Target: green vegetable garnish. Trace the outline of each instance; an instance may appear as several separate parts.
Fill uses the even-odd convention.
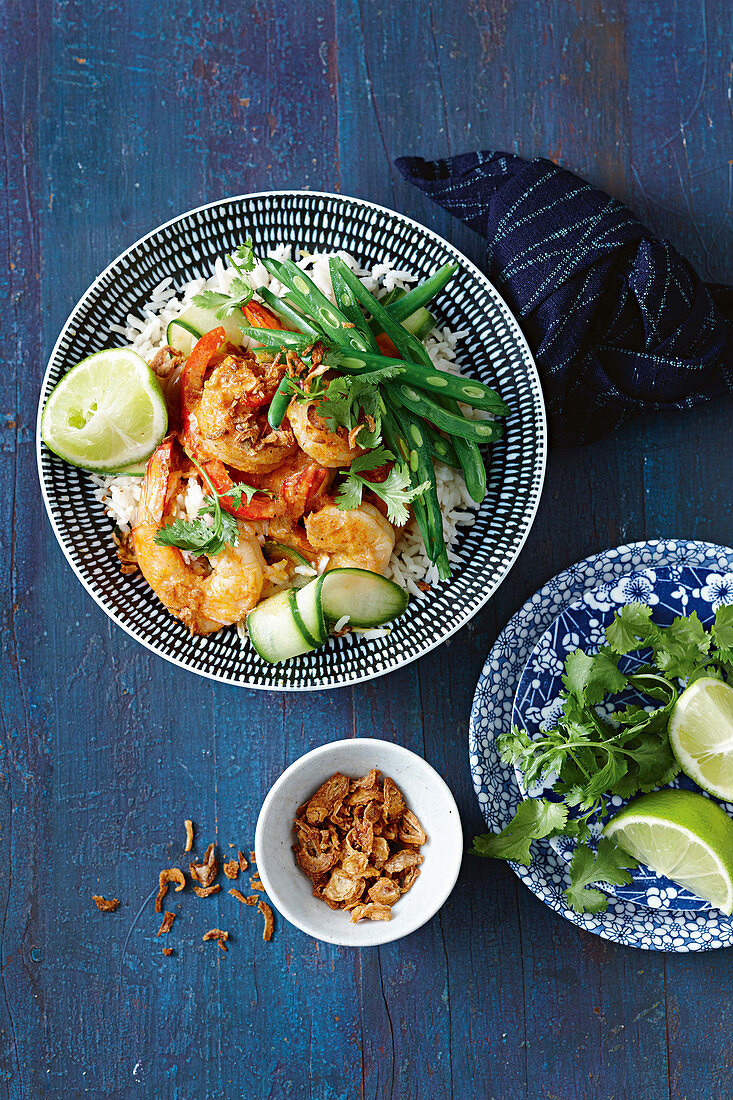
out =
[[[616,845],[611,838],[601,837],[595,853],[587,844],[579,844],[574,852],[569,871],[571,886],[564,892],[570,906],[577,913],[589,912],[594,913],[604,911],[608,904],[607,894],[591,885],[597,882],[606,882],[612,885],[624,885],[631,882],[630,870],[635,869],[638,865],[635,859]]]
[[[503,762],[519,767],[526,788],[553,778],[552,787],[561,802],[524,798],[511,822],[499,833],[474,837],[474,854],[529,864],[531,841],[566,834],[580,841],[570,866],[570,886],[564,893],[575,912],[598,912],[607,907],[607,895],[589,884],[600,881],[618,885],[630,881],[627,871],[637,865],[607,838],[600,839],[597,855],[587,845],[591,819],[605,816],[609,796],[626,799],[668,784],[681,770],[669,744],[668,722],[681,689],[703,675],[717,677],[733,674],[733,605],[719,608],[710,631],[705,628],[696,614],[677,618],[667,627],[658,626],[651,620],[652,608],[633,602],[617,612],[605,632],[607,644],[594,655],[578,649],[567,655],[561,695],[562,713],[555,726],[534,740],[517,727],[497,738],[497,747]],[[658,705],[652,707],[630,706],[617,709],[609,720],[601,717],[597,706],[631,686]],[[653,659],[630,674],[617,667],[621,656],[649,648]],[[580,811],[570,818],[569,809]]]
[[[368,488],[386,503],[389,521],[398,525],[406,523],[409,517],[406,505],[424,493],[428,486],[427,482],[415,487],[410,487],[410,477],[404,465],[396,462],[390,471],[385,481],[379,483],[370,481],[360,475],[394,460],[395,456],[389,451],[383,448],[377,448],[355,459],[350,468],[346,479],[336,497],[336,504],[340,510],[353,510],[361,505],[363,489]]]
[[[177,519],[159,530],[154,539],[155,543],[162,546],[171,546],[198,555],[214,556],[222,551],[226,545],[236,546],[238,539],[237,519],[221,507],[220,498],[231,499],[236,510],[242,507],[242,497],[248,505],[256,492],[266,492],[238,482],[231,490],[219,493],[204,469],[192,460],[210,489],[211,495],[206,497],[199,508],[196,518],[192,520]],[[213,526],[206,522],[206,516],[213,517]]]
[[[239,310],[251,300],[254,291],[243,276],[254,269],[256,261],[252,239],[248,238],[227,257],[231,265],[238,271],[239,275],[233,279],[228,294],[212,291],[204,291],[192,298],[194,305],[214,311],[216,318],[222,320],[235,311]]]

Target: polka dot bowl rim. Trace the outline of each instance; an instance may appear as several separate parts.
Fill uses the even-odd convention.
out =
[[[324,690],[370,680],[407,665],[449,638],[480,610],[509,572],[527,538],[538,507],[545,472],[547,443],[546,417],[539,378],[531,353],[510,309],[484,274],[450,243],[412,219],[366,200],[326,193],[287,190],[248,194],[215,201],[181,214],[151,231],[117,256],[92,283],[71,312],[51,353],[41,388],[37,434],[37,460],[43,498],[55,536],[76,577],[106,614],[141,644],[177,666],[215,680],[255,689],[283,691]],[[379,256],[406,266],[421,279],[447,259],[459,264],[450,296],[439,299],[439,322],[455,330],[470,316],[479,344],[468,345],[478,376],[500,388],[516,413],[508,418],[507,438],[494,447],[489,470],[489,492],[474,523],[458,544],[468,563],[431,595],[431,603],[414,601],[388,637],[368,640],[352,636],[330,640],[324,648],[281,665],[266,665],[249,646],[241,647],[233,627],[206,638],[191,638],[181,623],[167,613],[139,575],[120,580],[107,518],[93,496],[91,479],[51,455],[40,440],[40,413],[51,388],[67,369],[95,350],[121,342],[109,333],[109,324],[141,311],[155,286],[169,273],[181,284],[205,273],[249,231],[259,236],[264,250],[287,238],[300,248],[354,251],[363,262],[376,263]]]

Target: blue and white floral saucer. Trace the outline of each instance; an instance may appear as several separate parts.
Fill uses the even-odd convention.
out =
[[[605,642],[605,630],[620,607],[632,602],[641,602],[651,606],[654,622],[667,627],[676,617],[696,613],[704,625],[712,623],[718,606],[733,601],[733,573],[719,570],[713,573],[708,565],[692,566],[676,563],[627,576],[585,593],[566,607],[554,620],[537,642],[520,677],[514,701],[511,723],[525,729],[532,738],[554,725],[561,714],[562,675],[567,654],[579,648],[595,653]],[[633,873],[629,885],[603,887],[618,898],[654,909],[697,911],[710,910],[709,903],[641,864]],[[615,706],[633,704],[643,707],[649,699],[636,690],[628,689],[606,710],[609,717]],[[559,837],[549,842],[567,864],[572,858],[576,844],[567,837]],[[644,662],[638,655],[621,658],[620,666],[623,672],[633,672]],[[682,775],[673,785],[700,792],[697,784]],[[625,802],[615,796],[609,803],[609,814],[616,812]],[[551,792],[532,789],[529,796],[554,798]],[[733,815],[733,805],[722,803],[724,810]],[[521,773],[517,772],[517,783],[524,793]],[[601,826],[599,822],[593,829],[598,836]]]
[[[488,657],[476,688],[469,729],[469,760],[478,800],[489,829],[497,832],[509,822],[521,798],[513,768],[503,765],[494,746],[495,735],[510,727],[514,696],[524,667],[540,636],[567,605],[595,589],[612,587],[630,575],[652,568],[682,565],[708,570],[711,578],[733,573],[733,549],[712,544],[682,540],[656,540],[619,547],[585,559],[552,578],[514,615],[497,640]],[[619,943],[646,949],[685,952],[733,946],[733,919],[713,910],[701,912],[647,908],[613,896],[605,913],[577,914],[568,908],[562,891],[567,885],[566,864],[548,842],[534,842],[537,854],[529,867],[511,864],[518,877],[548,906],[579,927]],[[716,590],[722,602],[729,602],[733,591],[722,584]]]

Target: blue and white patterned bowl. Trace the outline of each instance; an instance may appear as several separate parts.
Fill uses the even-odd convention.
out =
[[[654,540],[622,546],[590,557],[555,575],[515,614],[499,636],[486,661],[476,689],[469,728],[469,762],[479,804],[489,829],[497,832],[509,822],[521,798],[513,768],[503,765],[496,751],[495,736],[510,726],[514,697],[521,673],[538,639],[567,604],[578,599],[587,591],[610,586],[632,573],[679,564],[700,567],[715,575],[733,572],[733,548],[685,540]],[[607,911],[596,914],[575,914],[567,905],[563,892],[567,884],[567,866],[547,842],[535,842],[536,855],[529,867],[511,864],[518,877],[548,906],[579,927],[624,945],[653,950],[688,952],[733,946],[733,919],[713,910],[702,912],[654,910],[612,896]]]
[[[525,729],[532,738],[554,725],[561,712],[560,696],[565,661],[569,653],[578,648],[595,653],[605,642],[605,630],[620,607],[632,602],[642,602],[652,607],[653,621],[665,627],[677,617],[696,612],[703,625],[711,624],[718,606],[733,602],[733,573],[676,564],[633,574],[588,592],[565,608],[542,635],[532,651],[519,680],[513,706],[512,724]],[[632,874],[632,882],[628,885],[603,887],[619,898],[655,909],[702,911],[710,908],[709,903],[641,864]],[[608,715],[619,705],[645,705],[649,700],[635,689],[628,689],[606,710]],[[559,837],[549,842],[568,864],[577,846],[568,837]],[[620,662],[621,671],[632,672],[643,663],[641,656],[627,654]],[[684,775],[671,784],[700,792],[698,786]],[[626,803],[614,796],[609,802],[609,816]],[[529,795],[554,799],[552,792],[533,789]],[[517,770],[517,782],[524,794],[521,772]],[[720,803],[727,812],[733,814],[733,805]],[[597,836],[600,832],[600,823],[594,828]]]
[[[53,350],[41,390],[40,408],[64,372],[91,353],[120,343],[109,324],[123,322],[129,313],[140,314],[158,283],[170,275],[178,285],[210,273],[216,260],[250,234],[261,252],[285,241],[312,252],[343,249],[354,253],[365,267],[387,260],[423,278],[448,260],[459,267],[448,288],[437,298],[435,308],[440,324],[471,332],[461,355],[466,370],[497,389],[511,409],[504,438],[492,447],[487,494],[473,526],[465,530],[456,548],[461,563],[450,581],[437,585],[425,599],[414,599],[387,637],[369,640],[351,635],[332,639],[316,652],[273,667],[260,659],[249,644],[243,648],[233,627],[206,638],[194,637],[163,608],[140,575],[122,576],[110,534],[110,522],[93,493],[93,484],[84,472],[55,458],[38,439],[38,468],[45,503],[56,537],[75,574],[104,611],[138,641],[173,663],[203,675],[242,686],[287,691],[336,687],[368,680],[409,663],[447,639],[474,616],[506,576],[527,537],[539,500],[546,462],[546,422],[541,387],[531,354],[514,316],[487,278],[449,243],[409,218],[374,204],[341,195],[297,191],[261,193],[223,200],[181,215],[138,241],[103,271],[75,307]]]

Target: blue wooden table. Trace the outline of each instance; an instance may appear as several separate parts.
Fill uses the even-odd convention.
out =
[[[202,838],[250,849],[261,798],[284,767],[303,752],[332,738],[366,734],[394,739],[423,754],[452,785],[469,835],[481,826],[467,767],[466,730],[473,689],[489,646],[512,613],[552,573],[596,550],[643,537],[674,536],[733,543],[730,491],[730,401],[637,423],[582,451],[552,451],[541,510],[521,557],[495,598],[460,635],[409,668],[366,686],[297,698],[238,690],[179,671],[132,642],[87,596],[66,566],[43,511],[34,466],[35,410],[45,360],[66,314],[99,270],[139,236],[187,208],[227,195],[282,186],[334,190],[374,199],[431,225],[480,262],[480,243],[403,182],[391,163],[398,154],[441,155],[486,146],[550,156],[628,201],[655,230],[671,239],[711,279],[731,271],[730,8],[726,0],[523,0],[360,0],[169,0],[2,1],[3,266],[2,462],[2,756],[0,760],[0,1097],[112,1097],[433,1100],[730,1098],[733,1094],[733,974],[729,953],[667,957],[621,948],[580,932],[545,908],[503,866],[466,859],[456,890],[438,917],[405,941],[360,953],[313,942],[279,919],[273,943],[262,943],[260,919],[222,895],[203,903],[181,894],[170,959],[163,956],[151,899],[158,869],[180,858],[183,818],[192,817]],[[231,930],[227,955],[200,939],[211,924]],[[122,899],[117,914],[99,914],[90,901],[96,892]]]

